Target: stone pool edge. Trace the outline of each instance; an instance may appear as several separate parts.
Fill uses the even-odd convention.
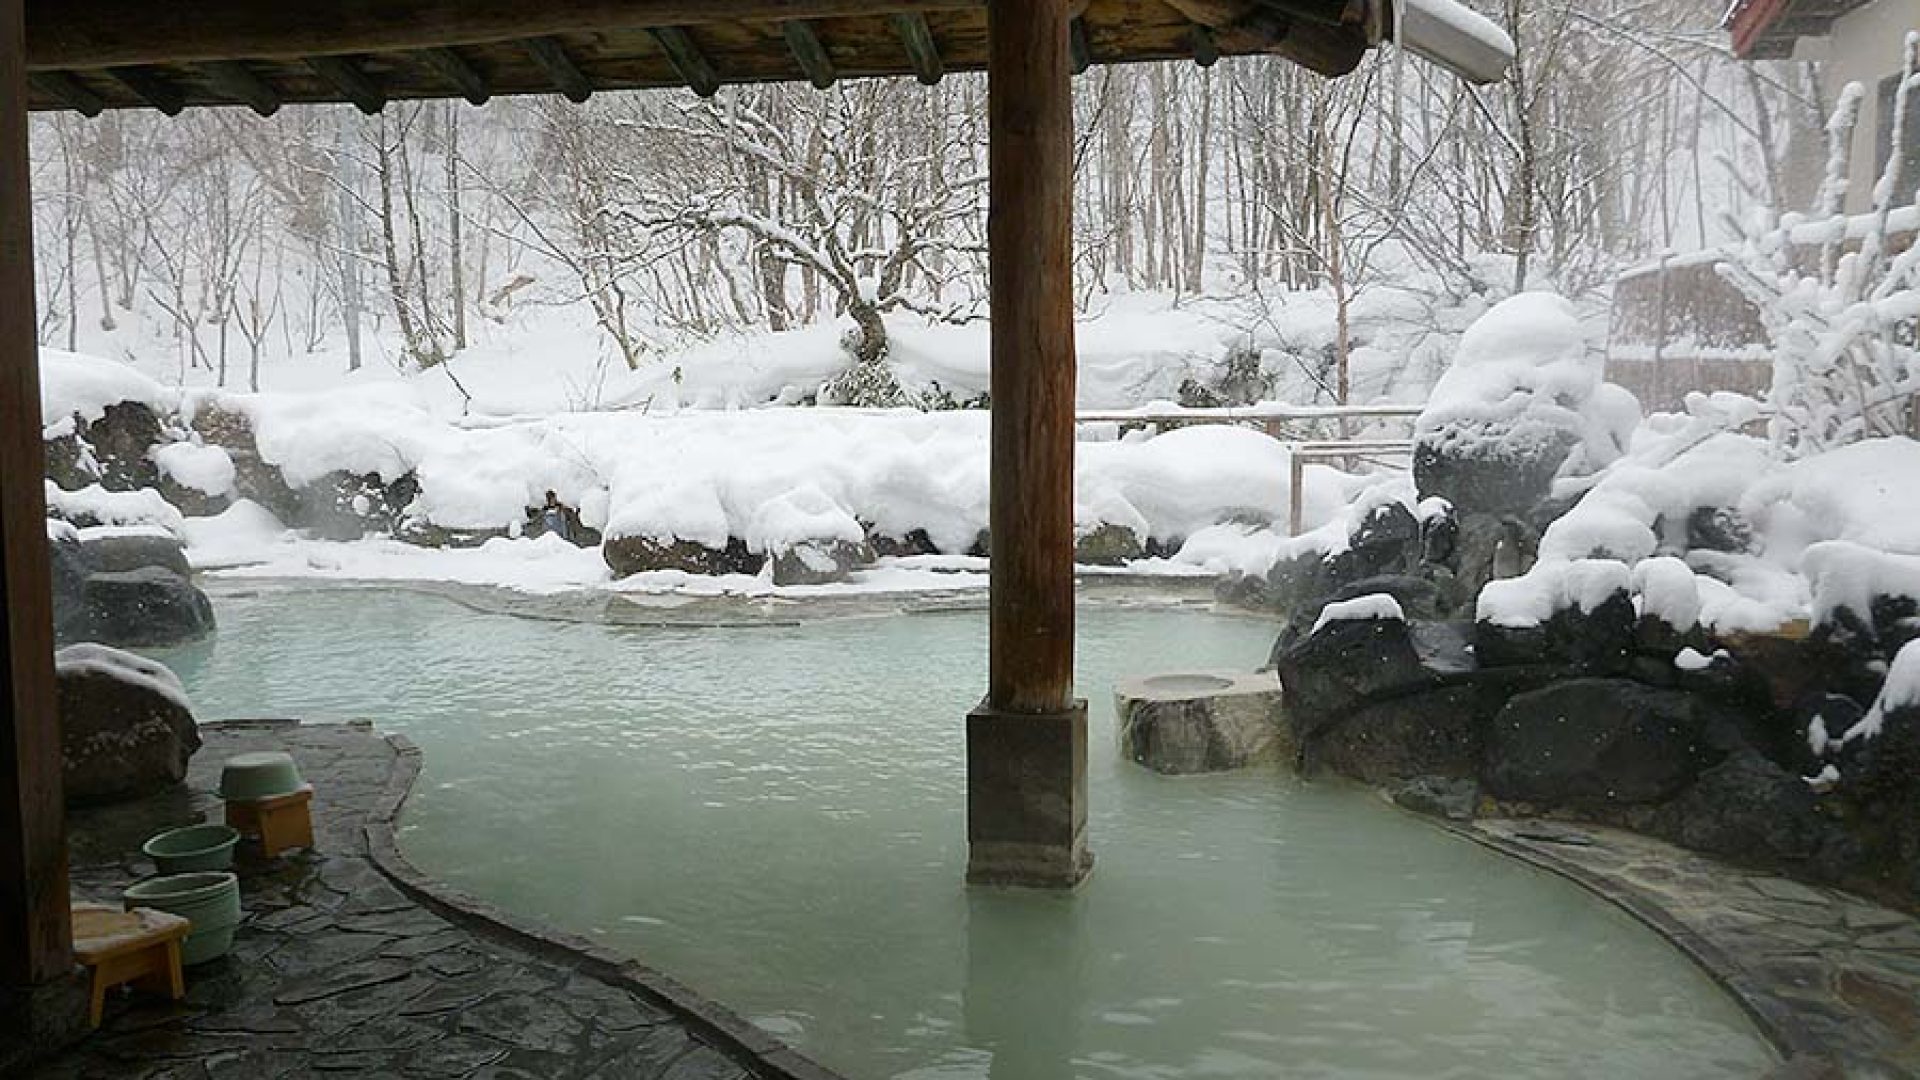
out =
[[[1831,1050],[1802,1022],[1792,1007],[1769,991],[1757,977],[1701,932],[1689,926],[1649,894],[1548,852],[1488,831],[1473,823],[1460,823],[1400,808],[1388,798],[1388,804],[1445,832],[1573,884],[1639,922],[1680,953],[1730,997],[1754,1025],[1761,1037],[1780,1055],[1781,1064],[1767,1076],[1790,1076],[1797,1061],[1826,1059]]]
[[[394,765],[363,829],[374,866],[413,899],[458,925],[548,959],[562,961],[603,982],[629,989],[662,1006],[727,1054],[767,1080],[847,1080],[839,1074],[818,1064],[722,1005],[629,956],[502,909],[445,884],[418,869],[400,850],[397,840],[398,819],[423,768],[423,751],[403,734],[387,733],[380,735],[396,753]]]

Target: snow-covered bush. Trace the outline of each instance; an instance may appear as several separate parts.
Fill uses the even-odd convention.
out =
[[[1912,191],[1897,190],[1908,109],[1920,108],[1920,32],[1906,40],[1904,73],[1893,99],[1888,165],[1873,189],[1873,210],[1863,218],[1846,218],[1841,211],[1849,184],[1848,155],[1866,91],[1858,82],[1847,86],[1828,125],[1830,151],[1826,177],[1810,218],[1792,214],[1749,236],[1742,258],[1721,265],[1722,272],[1754,303],[1773,340],[1772,437],[1793,456],[1811,454],[1870,437],[1916,432],[1915,394],[1920,392],[1920,349],[1916,349],[1916,325],[1920,323],[1920,244],[1896,251],[1895,236],[1920,226]]]

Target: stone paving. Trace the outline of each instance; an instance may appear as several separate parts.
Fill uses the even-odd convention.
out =
[[[649,1080],[836,1080],[825,1071],[713,1004],[631,961],[515,920],[431,883],[406,864],[392,843],[392,819],[418,771],[418,751],[360,726],[273,724],[209,725],[185,786],[160,796],[70,816],[75,895],[113,903],[129,881],[152,872],[138,849],[145,837],[166,827],[221,819],[215,789],[221,760],[249,749],[287,749],[313,785],[317,850],[267,861],[243,855],[238,866],[247,918],[230,956],[188,970],[189,994],[181,1005],[136,998],[115,999],[99,1032],[28,1075],[39,1078],[115,1077],[148,1080],[338,1076],[521,1078],[603,1077]]]
[[[1653,839],[1614,829],[1489,818],[1459,832],[1577,881],[1638,916],[1695,959],[1737,997],[1788,1060],[1777,1076],[1799,1080],[1920,1076],[1920,920],[1840,892],[1723,864]]]

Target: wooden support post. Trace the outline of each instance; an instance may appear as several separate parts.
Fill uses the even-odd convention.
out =
[[[491,89],[484,78],[468,61],[452,48],[434,48],[421,51],[418,55],[422,62],[458,91],[462,98],[474,106],[485,105],[491,96]]]
[[[1074,607],[1073,530],[1076,362],[1072,299],[1071,239],[1073,141],[1070,32],[1071,0],[991,0],[989,5],[990,259],[992,426],[990,660],[989,697],[968,719],[969,882],[1063,888],[1082,880],[1092,865],[1086,846],[1086,706],[1073,698]]]
[[[803,72],[816,89],[825,90],[832,86],[836,79],[836,73],[830,57],[810,24],[799,20],[791,20],[782,24],[782,31],[790,51]]]
[[[207,61],[200,66],[211,85],[221,93],[244,102],[261,117],[270,117],[278,111],[282,103],[279,93],[251,69],[244,61]]]
[[[56,712],[50,574],[43,485],[44,464],[37,361],[22,9],[20,0],[0,0],[0,613],[0,784],[0,987],[48,983],[72,971],[60,729]]]

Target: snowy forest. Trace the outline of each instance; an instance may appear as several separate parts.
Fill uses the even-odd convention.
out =
[[[290,106],[267,121],[236,110],[37,117],[33,133],[41,340],[50,346],[131,360],[175,383],[272,390],[277,368],[310,385],[365,367],[405,372],[445,365],[482,340],[558,334],[605,369],[662,367],[674,385],[697,378],[701,344],[829,322],[844,330],[812,401],[935,406],[977,400],[976,388],[897,378],[889,365],[893,328],[965,324],[985,318],[985,77],[956,74],[930,87],[906,79],[728,88],[709,101],[684,91],[599,94],[581,108],[557,98],[502,99],[478,110],[459,103],[397,103],[375,118],[344,107]],[[1076,293],[1086,316],[1147,294],[1162,309],[1202,305],[1258,347],[1282,348],[1291,369],[1248,391],[1245,371],[1216,370],[1186,395],[1202,402],[1272,394],[1303,402],[1414,397],[1438,367],[1400,383],[1424,328],[1459,323],[1445,313],[1541,286],[1602,307],[1616,272],[1653,255],[1735,238],[1750,212],[1807,207],[1831,111],[1808,64],[1735,62],[1713,0],[1503,1],[1479,5],[1519,46],[1513,78],[1481,90],[1387,48],[1346,79],[1326,80],[1276,57],[1094,68],[1076,79]],[[605,403],[584,389],[575,404]]]

